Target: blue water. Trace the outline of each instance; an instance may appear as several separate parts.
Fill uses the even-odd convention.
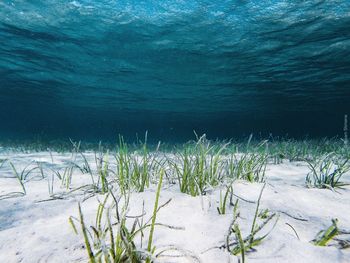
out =
[[[244,136],[251,134],[301,137],[334,136],[342,134],[344,113],[350,113],[350,1],[271,1],[233,1],[180,0],[144,1],[108,1],[2,0],[0,6],[0,138],[31,138],[40,136],[53,138],[112,139],[119,133],[131,136],[148,130],[152,138],[170,140],[193,138],[193,128],[199,133],[205,132],[212,138],[226,138]]]

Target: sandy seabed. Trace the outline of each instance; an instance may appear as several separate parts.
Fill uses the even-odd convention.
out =
[[[44,179],[37,171],[29,175],[25,181],[26,195],[0,199],[0,262],[87,262],[88,258],[81,233],[75,234],[68,220],[70,216],[78,218],[78,202],[81,202],[86,225],[94,225],[98,202],[104,199],[103,195],[96,195],[83,201],[88,196],[80,191],[69,192],[61,186],[61,182],[56,179],[53,183],[54,194],[63,198],[51,200],[48,187],[52,181],[52,170],[61,168],[70,157],[70,153],[64,154],[41,152],[37,153],[2,153],[0,159],[9,159],[19,171],[32,162],[39,162],[45,165],[48,176]],[[262,242],[246,255],[246,262],[350,262],[350,248],[340,249],[335,242],[330,242],[328,246],[316,246],[310,242],[318,233],[331,225],[331,220],[337,218],[339,229],[350,232],[350,186],[335,191],[305,187],[305,177],[309,170],[305,163],[284,161],[280,164],[268,164],[266,172],[266,185],[261,199],[260,208],[278,214],[279,218],[274,229]],[[160,205],[170,199],[170,203],[159,211],[156,222],[174,226],[174,228],[156,226],[153,243],[159,249],[171,246],[180,249],[175,253],[168,253],[169,257],[158,258],[160,262],[238,262],[239,256],[232,255],[223,248],[233,215],[233,207],[227,204],[227,213],[221,216],[217,210],[220,199],[220,193],[226,191],[224,186],[209,189],[206,195],[194,197],[180,192],[177,184],[170,184],[165,179],[160,194]],[[234,197],[239,199],[240,225],[243,235],[249,233],[262,183],[250,183],[236,180],[233,184]],[[155,200],[156,184],[141,193],[131,192],[128,215],[142,214],[143,202],[146,216],[151,216]],[[14,175],[8,160],[0,169],[0,196],[10,197],[10,193],[21,192],[21,187]],[[72,189],[90,183],[91,177],[75,169],[72,178]],[[269,231],[273,224],[272,220],[261,235]],[[94,157],[92,153],[86,153],[87,158],[92,161]],[[346,174],[343,178],[347,183],[350,179],[350,175]],[[349,235],[342,235],[344,239],[349,240]]]

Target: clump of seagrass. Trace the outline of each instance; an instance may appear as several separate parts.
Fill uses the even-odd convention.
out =
[[[338,219],[332,219],[332,224],[326,229],[325,230],[321,230],[311,242],[312,243],[317,246],[326,246],[334,240],[333,245],[334,245],[341,249],[349,248],[350,246],[350,239],[344,239],[340,237],[344,235],[350,236],[350,231],[346,231],[339,229],[338,224]]]
[[[116,176],[118,184],[122,190],[122,191],[126,191],[132,188],[139,192],[143,192],[150,184],[152,176],[159,173],[161,169],[164,169],[164,164],[158,156],[159,143],[155,151],[156,152],[151,153],[148,148],[147,143],[147,134],[146,132],[144,142],[140,142],[141,147],[140,152],[130,153],[127,145],[124,141],[123,137],[119,136],[119,144],[118,151],[115,156],[116,164],[116,170],[114,174]]]
[[[167,225],[156,222],[157,212],[171,202],[171,198],[163,204],[159,206],[159,200],[163,177],[164,172],[161,172],[157,189],[154,207],[152,215],[147,221],[144,217],[146,213],[143,206],[141,215],[133,216],[128,215],[130,191],[118,198],[110,191],[106,196],[103,202],[99,204],[96,216],[95,225],[87,227],[80,204],[79,205],[79,218],[70,217],[69,221],[75,233],[78,234],[78,229],[76,222],[80,224],[81,233],[83,234],[85,246],[89,259],[89,263],[102,262],[114,262],[118,263],[125,262],[147,262],[145,263],[155,262],[157,258],[165,257],[164,252],[171,251],[181,252],[181,256],[188,256],[193,258],[197,258],[185,250],[178,249],[172,246],[164,247],[159,251],[154,247],[153,240],[155,226],[167,227],[171,229],[181,230],[182,228]],[[107,207],[107,203],[110,196],[114,199],[112,206]],[[148,232],[148,240],[144,249],[143,247],[144,243],[143,240]],[[130,220],[134,220],[130,227]],[[139,237],[139,242],[136,241]]]
[[[0,160],[0,170],[7,161],[8,163],[11,168],[13,175],[18,181],[21,187],[21,191],[13,192],[4,195],[0,195],[0,200],[2,199],[6,199],[10,198],[23,196],[27,194],[25,183],[35,177],[29,175],[35,174],[33,175],[35,176],[37,175],[36,171],[39,170],[39,174],[41,175],[41,179],[44,179],[44,174],[42,166],[42,163],[33,161],[28,164],[25,166],[20,170],[15,166],[13,162],[12,162],[7,159],[2,159],[4,160]]]
[[[267,154],[260,153],[256,153],[245,153],[241,155],[232,155],[229,166],[229,172],[230,176],[234,178],[234,179],[243,180],[250,182],[265,182],[265,175],[268,156]]]
[[[207,140],[205,135],[198,138],[194,146],[190,145],[184,148],[183,152],[179,152],[174,159],[167,159],[177,179],[181,192],[189,194],[193,196],[204,195],[209,187],[217,186],[222,180],[225,170],[225,164],[222,153],[228,144],[224,144],[218,148],[211,144],[209,140]]]
[[[33,168],[28,169],[31,165],[31,163],[24,167],[21,172],[18,172],[16,168],[12,162],[9,162],[14,176],[18,181],[21,187],[21,191],[8,193],[3,195],[0,195],[0,200],[5,199],[16,197],[18,197],[26,195],[26,191],[25,182],[27,178],[27,176],[31,173],[36,169],[35,167]],[[6,162],[6,160],[2,162],[0,167],[1,169],[2,165]]]
[[[226,239],[226,244],[222,247],[227,249],[227,251],[234,255],[241,255],[241,259],[243,263],[245,262],[245,256],[247,252],[254,251],[256,246],[260,244],[270,233],[274,228],[278,220],[278,216],[276,216],[276,213],[269,214],[268,210],[263,210],[259,212],[260,202],[265,185],[262,188],[258,198],[254,216],[250,232],[247,236],[244,237],[239,223],[238,198],[234,204],[233,215],[233,219],[229,227],[228,233]],[[276,219],[271,229],[266,233],[260,236],[256,236],[273,218],[277,218]],[[262,221],[258,224],[258,220]]]
[[[321,158],[310,161],[305,159],[308,164],[310,171],[306,177],[306,184],[308,187],[325,188],[331,189],[338,188],[348,185],[348,184],[341,181],[342,176],[350,170],[350,165],[349,158],[342,158],[334,153],[329,153]]]

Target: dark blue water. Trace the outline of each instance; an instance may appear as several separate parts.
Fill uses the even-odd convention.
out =
[[[333,136],[342,134],[344,113],[350,113],[350,1],[256,1],[209,1],[205,0],[119,1],[96,1],[20,0],[16,1],[2,0],[0,4],[0,134],[2,138],[31,138],[40,136],[52,138],[113,139],[119,133],[132,136],[148,130],[151,137],[164,140],[177,140],[193,138],[193,129],[200,133],[205,132],[212,138],[240,137],[251,133],[264,135],[268,134],[297,137]]]

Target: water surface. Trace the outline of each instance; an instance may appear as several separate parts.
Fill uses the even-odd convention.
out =
[[[118,133],[131,136],[148,130],[151,137],[166,140],[178,140],[193,138],[193,128],[200,133],[205,132],[212,138],[223,138],[244,136],[249,134],[303,136],[333,136],[342,134],[343,115],[350,112],[350,1],[241,1],[174,0],[154,1],[92,1],[25,0],[11,1],[0,1],[0,135],[4,138],[30,138],[40,136],[55,138],[114,139]]]

